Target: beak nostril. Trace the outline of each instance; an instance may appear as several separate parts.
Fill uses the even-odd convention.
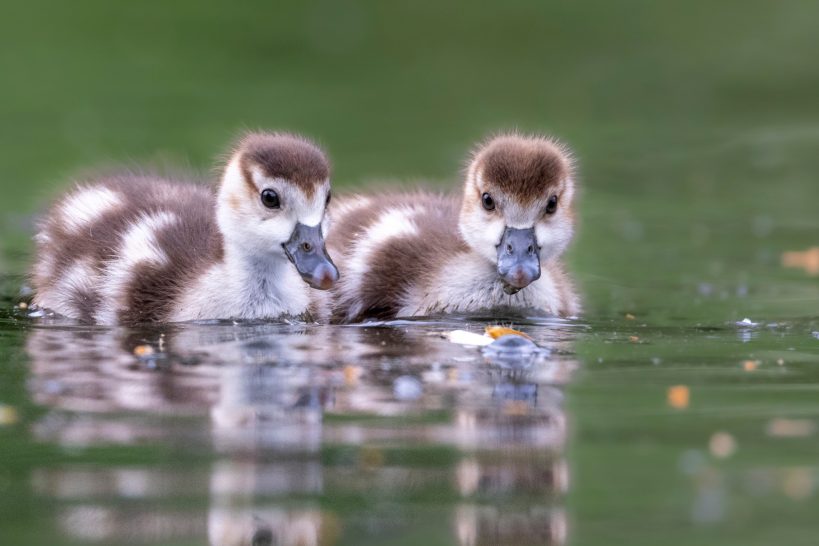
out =
[[[512,254],[513,252],[513,248],[511,244],[509,242],[506,246],[506,250],[508,254]]]
[[[310,252],[312,249],[312,245],[308,242],[303,242],[301,245],[302,250],[305,252]]]
[[[528,254],[533,254],[534,250],[533,246],[531,245],[530,244],[527,250]]]

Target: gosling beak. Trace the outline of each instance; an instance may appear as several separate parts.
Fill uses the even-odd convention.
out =
[[[298,222],[289,240],[282,245],[289,260],[293,263],[305,282],[315,289],[328,290],[339,277],[339,273],[326,251],[324,240],[321,231],[320,225],[310,227]]]
[[[497,264],[498,272],[504,284],[504,291],[511,295],[516,293],[538,279],[541,274],[539,255],[539,249],[535,237],[534,228],[522,229],[511,228],[507,227],[497,248]]]

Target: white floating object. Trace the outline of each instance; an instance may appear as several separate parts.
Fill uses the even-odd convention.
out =
[[[464,330],[453,330],[445,334],[446,339],[453,343],[470,346],[486,346],[490,344],[494,341],[493,338],[483,334],[477,334],[477,333]]]
[[[760,324],[754,322],[749,318],[745,317],[742,321],[737,322],[736,325],[742,327],[746,327],[751,328],[756,327]]]

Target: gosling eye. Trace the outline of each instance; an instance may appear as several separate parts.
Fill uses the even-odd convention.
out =
[[[548,199],[548,201],[545,210],[546,214],[554,214],[557,208],[558,202],[558,198],[555,194]]]
[[[331,191],[328,191],[326,199],[325,208],[328,206],[329,206],[331,199],[332,196]]]
[[[279,209],[281,206],[280,199],[278,195],[274,190],[270,189],[264,189],[261,193],[261,200],[263,205],[268,208],[273,209]]]
[[[495,210],[495,203],[493,198],[487,193],[482,193],[482,204],[485,210],[490,211]]]

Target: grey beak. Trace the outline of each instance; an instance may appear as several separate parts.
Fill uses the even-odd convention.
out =
[[[289,240],[282,245],[288,258],[294,265],[304,280],[313,288],[324,290],[330,289],[339,277],[339,272],[327,253],[320,225],[310,227],[298,222]]]
[[[514,294],[539,278],[541,274],[539,255],[539,249],[535,237],[534,228],[522,229],[511,228],[507,227],[497,248],[498,255],[497,262],[498,272],[504,284],[504,291],[508,294]]]

